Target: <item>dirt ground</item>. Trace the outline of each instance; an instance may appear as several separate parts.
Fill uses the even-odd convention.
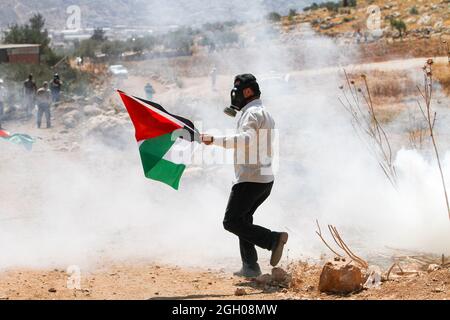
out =
[[[300,264],[294,269],[291,288],[261,287],[253,280],[248,280],[234,276],[230,273],[218,270],[183,268],[176,266],[140,263],[138,264],[116,264],[99,267],[88,273],[81,273],[80,288],[69,289],[73,274],[60,269],[48,270],[13,270],[2,272],[0,276],[0,300],[31,299],[149,299],[153,300],[164,299],[290,299],[327,300],[345,299],[356,300],[406,299],[421,300],[445,300],[450,299],[450,269],[440,270],[429,273],[424,272],[417,275],[398,277],[394,280],[382,283],[381,288],[366,290],[348,296],[331,295],[320,293],[317,288],[321,267],[304,264]],[[236,288],[243,288],[246,293],[241,296],[235,296]]]
[[[370,299],[424,299],[429,300],[434,299],[445,300],[450,299],[450,269],[394,277],[391,281],[383,282],[380,288],[367,290],[347,296],[329,295],[318,292],[318,286],[321,266],[300,263],[291,267],[289,271],[293,277],[289,287],[261,287],[254,281],[233,276],[230,270],[189,268],[171,265],[159,264],[149,261],[140,262],[129,261],[125,263],[111,262],[101,264],[88,271],[82,270],[80,274],[80,286],[70,287],[77,279],[72,270],[58,269],[20,269],[16,268],[0,271],[0,300],[31,299],[333,299],[353,299],[357,300]],[[15,131],[24,132],[47,142],[45,148],[42,143],[36,145],[36,151],[41,153],[49,148],[58,152],[66,143],[70,144],[77,140],[78,132],[64,130],[56,109],[53,129],[36,129],[33,120],[18,120],[15,124]],[[390,71],[399,69],[418,68],[423,64],[423,59],[411,59],[400,61],[394,61],[364,65],[365,70],[384,70]],[[208,78],[183,79],[186,86],[185,92],[199,90]],[[308,70],[293,72],[292,77],[334,73],[338,67],[318,70]],[[131,76],[123,89],[135,88],[147,80],[141,76]],[[171,94],[163,85],[157,84],[157,90],[162,94]],[[222,88],[227,86],[225,77],[219,77],[218,84]],[[245,295],[235,296],[236,288],[244,288]],[[361,65],[348,67],[354,72],[360,72]]]

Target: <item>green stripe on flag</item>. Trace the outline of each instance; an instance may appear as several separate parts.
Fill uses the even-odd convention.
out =
[[[166,160],[162,159],[176,141],[172,141],[172,134],[170,133],[143,141],[139,148],[140,154],[145,176],[148,178],[162,182],[167,184],[175,189],[179,188],[179,182],[185,168],[185,164],[176,164]]]
[[[23,145],[29,152],[32,148],[32,146],[35,141],[35,139],[30,136],[26,134],[13,134],[11,135],[6,137],[2,137],[3,139],[16,144],[21,145]]]
[[[178,190],[181,177],[186,167],[184,164],[176,164],[172,162],[168,161],[162,158],[153,168],[153,169],[146,173],[146,177],[155,180],[160,181],[169,185],[175,189]]]

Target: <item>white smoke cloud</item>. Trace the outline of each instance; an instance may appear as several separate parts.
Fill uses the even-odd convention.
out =
[[[234,73],[253,72],[260,81],[271,76],[270,71],[290,75],[290,86],[278,86],[262,81],[263,101],[274,117],[280,133],[280,166],[272,194],[255,214],[255,223],[280,231],[287,229],[291,236],[288,245],[290,258],[316,257],[326,250],[315,234],[315,219],[336,225],[350,244],[364,257],[387,245],[439,253],[449,253],[450,227],[446,213],[436,164],[433,157],[426,157],[414,151],[402,149],[396,154],[396,163],[399,173],[399,190],[393,189],[370,154],[355,134],[347,116],[337,101],[341,79],[338,73],[314,71],[303,73],[293,69],[298,57],[295,53],[301,52],[304,69],[312,70],[328,65],[349,63],[358,52],[350,47],[344,56],[332,40],[315,36],[300,40],[294,48],[260,32],[268,26],[261,22],[262,29],[246,30],[248,39],[260,38],[252,47],[218,52],[211,58],[220,62],[219,92],[210,93],[208,79],[204,77],[190,87],[158,96],[159,101],[173,112],[183,115],[192,114],[195,120],[203,120],[204,131],[234,127],[234,121],[221,112],[228,102],[229,88],[220,83],[232,83]],[[233,176],[232,165],[211,165],[187,173],[178,192],[164,185],[144,178],[134,138],[131,134],[125,134],[125,144],[117,148],[87,137],[78,153],[64,153],[47,150],[47,141],[40,141],[32,153],[24,153],[13,145],[1,143],[0,226],[0,268],[20,266],[39,267],[77,265],[85,267],[107,260],[143,259],[198,266],[237,266],[239,262],[238,239],[222,229],[222,220]],[[450,153],[444,149],[444,169],[450,182]],[[263,262],[270,256],[268,251],[258,250]]]

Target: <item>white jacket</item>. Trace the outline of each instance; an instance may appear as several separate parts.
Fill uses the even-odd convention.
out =
[[[215,136],[213,144],[224,147],[228,149],[234,149],[234,159],[235,177],[234,184],[244,182],[267,183],[274,181],[274,177],[272,168],[273,154],[273,144],[275,123],[269,112],[265,109],[260,99],[256,99],[247,104],[241,111],[241,115],[237,124],[237,133],[229,136]]]

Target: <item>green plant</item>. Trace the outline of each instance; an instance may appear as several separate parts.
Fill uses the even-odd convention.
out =
[[[414,7],[411,7],[409,13],[413,15],[418,15],[419,13],[419,12],[416,6],[412,6]]]
[[[395,29],[400,33],[400,37],[403,37],[404,33],[406,33],[407,29],[407,27],[404,21],[400,19],[399,20],[391,18],[390,23],[391,27]]]
[[[49,46],[50,40],[47,29],[45,29],[45,20],[41,14],[37,13],[32,16],[29,20],[28,24],[21,25],[15,24],[9,27],[9,31],[4,32],[4,43],[11,44],[39,44],[42,60],[49,65],[52,65],[62,58],[56,54]]]
[[[308,6],[302,10],[307,11],[311,10],[312,11],[320,9],[325,8],[329,11],[337,12],[341,7],[356,7],[357,3],[357,0],[345,0],[343,1],[328,1],[320,3],[319,4],[315,2]]]
[[[96,28],[95,30],[94,28],[93,36],[92,34],[91,39],[99,42],[103,42],[107,40],[107,38],[105,34],[105,31],[101,28]]]
[[[275,12],[272,12],[267,15],[267,19],[274,22],[279,22],[281,19],[281,15],[279,13]]]

